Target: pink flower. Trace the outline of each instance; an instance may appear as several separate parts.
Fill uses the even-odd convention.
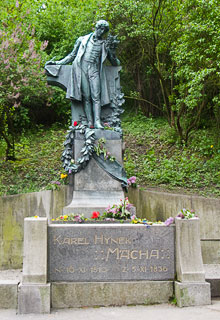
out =
[[[170,217],[164,222],[166,226],[168,226],[174,223],[174,218],[172,217]]]
[[[19,91],[14,97],[16,99],[18,99],[20,95]]]

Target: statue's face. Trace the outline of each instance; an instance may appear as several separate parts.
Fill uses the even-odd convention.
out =
[[[104,26],[100,25],[97,29],[96,27],[96,32],[95,30],[97,38],[102,38],[103,35],[108,32],[108,28],[107,28]]]

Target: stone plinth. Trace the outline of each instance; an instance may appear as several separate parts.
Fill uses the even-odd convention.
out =
[[[50,284],[21,284],[20,286],[19,284],[18,305],[18,313],[21,314],[38,313],[36,314],[46,313],[50,313]]]
[[[163,303],[168,303],[170,298],[173,296],[173,281],[131,281],[129,282],[92,282],[88,283],[66,282],[53,282],[51,292],[52,298],[52,308],[72,308],[81,307],[110,306],[135,305],[146,304],[144,305]]]
[[[24,241],[23,264],[23,272],[22,283],[25,284],[35,283],[40,284],[40,283],[45,284],[47,283],[47,218],[24,218]]]
[[[199,305],[204,305],[211,304],[211,297],[210,284],[205,281],[205,273],[202,258],[200,241],[199,222],[199,218],[187,219],[175,218],[176,230],[176,260],[177,282],[175,282],[175,295],[177,300],[177,304],[179,307]]]
[[[177,302],[178,307],[196,306],[205,305],[211,304],[211,299],[210,284],[206,282],[175,282],[175,294]]]
[[[74,188],[72,202],[63,209],[63,214],[78,213],[84,213],[85,217],[90,217],[93,211],[99,211],[101,214],[109,205],[111,206],[120,202],[120,199],[124,199],[124,194],[120,182],[114,179],[98,165],[98,163],[92,158],[86,167],[78,173],[74,175]],[[122,163],[122,143],[119,132],[113,132],[115,131],[95,129],[96,143],[99,138],[105,138],[106,140],[105,147],[118,162]],[[84,139],[83,135],[76,131],[74,143],[74,159],[77,160],[80,156],[80,152],[84,143]]]
[[[48,273],[49,281],[96,282],[101,282],[153,280],[170,280],[174,279],[175,272],[174,267],[174,226],[169,227],[157,225],[148,228],[144,225],[122,224],[100,224],[69,224],[65,225],[55,224],[50,225],[48,229],[49,244]]]

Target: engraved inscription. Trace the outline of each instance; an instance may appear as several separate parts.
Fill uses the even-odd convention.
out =
[[[143,226],[138,226],[126,227],[125,225],[121,226],[107,228],[103,227],[96,228],[95,225],[88,228],[86,226],[74,228],[56,227],[56,225],[49,226],[49,268],[48,272],[50,281],[110,281],[151,280],[165,280],[174,279],[174,227],[159,226],[147,228]]]

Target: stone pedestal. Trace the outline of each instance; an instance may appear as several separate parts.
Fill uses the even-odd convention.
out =
[[[99,211],[101,214],[109,205],[111,206],[120,202],[120,199],[124,199],[124,194],[120,182],[114,179],[98,165],[98,163],[92,158],[86,167],[78,173],[74,175],[74,187],[72,202],[63,209],[63,214],[78,213],[83,213],[86,217],[90,217],[93,211]],[[101,137],[106,139],[105,147],[118,162],[122,163],[122,141],[118,132],[106,130],[95,129],[96,143]],[[84,143],[84,136],[78,132],[76,132],[74,144],[74,159],[77,160],[80,156],[80,152]]]
[[[19,285],[18,290],[18,313],[21,314],[26,314],[35,313],[39,314],[44,313],[50,313],[50,285],[49,283],[47,284],[23,284]]]
[[[210,285],[208,282],[175,282],[175,295],[177,302],[178,307],[197,306],[206,305],[211,304]]]
[[[176,229],[176,262],[177,282],[175,282],[175,293],[177,301],[177,305],[180,307],[187,306],[200,305],[204,305],[211,304],[211,299],[210,284],[205,281],[205,273],[202,260],[200,240],[199,219],[195,218],[187,220],[185,219],[177,218],[175,219]]]
[[[33,313],[50,313],[50,284],[47,284],[47,218],[25,218],[24,223],[24,242],[23,273],[22,282],[19,286],[18,295],[18,313],[22,314]]]
[[[25,218],[24,223],[24,241],[23,264],[23,272],[22,283],[25,284],[36,283],[41,284],[39,283],[45,284],[47,281],[47,218]]]

